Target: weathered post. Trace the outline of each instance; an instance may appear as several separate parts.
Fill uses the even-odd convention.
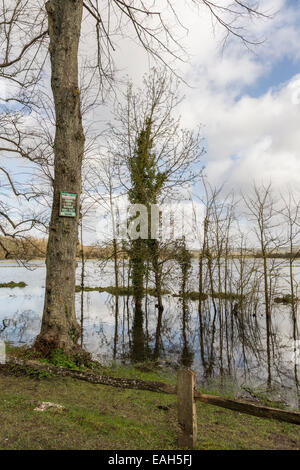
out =
[[[177,382],[178,414],[178,422],[179,426],[178,443],[179,447],[183,447],[192,449],[196,445],[197,437],[197,423],[196,406],[194,398],[195,380],[195,372],[189,369],[178,371]]]

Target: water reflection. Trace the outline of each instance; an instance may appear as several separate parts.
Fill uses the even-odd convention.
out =
[[[199,301],[174,297],[170,294],[163,296],[163,311],[157,308],[156,298],[148,295],[143,298],[145,350],[148,358],[164,360],[176,367],[192,367],[196,370],[198,383],[213,383],[225,387],[229,382],[245,389],[256,387],[267,388],[269,374],[271,374],[271,385],[279,396],[294,406],[299,406],[299,339],[297,326],[298,314],[296,320],[289,305],[273,304],[270,325],[270,355],[267,354],[266,325],[261,291],[258,286],[246,296],[235,299],[210,296]],[[117,296],[92,291],[83,293],[83,345],[99,361],[129,360],[132,345],[133,313],[134,304],[130,296]],[[31,344],[40,329],[43,304],[43,291],[45,279],[45,264],[41,262],[33,262],[31,271],[14,263],[0,262],[0,282],[24,281],[29,285],[24,288],[0,289],[0,339],[9,341],[15,345]],[[86,284],[92,287],[97,286],[108,286],[112,284],[113,274],[113,265],[108,265],[100,277],[98,263],[89,260],[86,264]],[[172,283],[167,287],[175,293],[180,290],[176,284],[176,276],[172,276]],[[79,292],[76,299],[76,309],[80,321],[81,299]],[[231,279],[232,291],[238,291],[238,278]],[[80,284],[80,265],[78,271],[78,284]],[[197,267],[196,262],[193,268],[195,273]],[[193,275],[196,284],[197,276]]]

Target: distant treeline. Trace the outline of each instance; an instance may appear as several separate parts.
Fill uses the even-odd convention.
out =
[[[271,252],[266,254],[266,258],[272,258],[293,259],[300,258],[300,249],[291,253],[287,251],[285,252]],[[252,250],[247,251],[243,250],[242,254],[243,257],[254,258],[262,258],[263,256],[261,252],[256,250]],[[229,251],[226,256],[229,258],[239,258],[241,255],[235,248],[232,252]],[[192,254],[193,258],[199,258],[202,251],[192,250]],[[218,255],[216,253],[211,252],[211,257],[215,259]],[[219,255],[221,258],[225,258],[225,253]],[[204,257],[208,257],[205,254]]]
[[[24,260],[31,259],[44,258],[46,254],[47,240],[43,239],[38,239],[31,237],[17,238],[0,237],[0,259],[20,259]]]
[[[300,251],[296,251],[298,252],[289,253],[291,252],[279,253],[269,253],[265,256],[268,258],[276,258],[293,259],[300,258]],[[257,258],[261,258],[262,256],[262,254],[258,252],[259,253],[255,253],[254,257]]]
[[[0,237],[0,259],[4,260],[7,259],[14,259],[27,260],[45,258],[47,247],[47,239],[39,239],[31,237],[27,237],[23,239],[16,239],[4,237]],[[109,259],[112,255],[112,247],[108,246],[104,248],[95,246],[84,246],[83,249],[85,259]],[[77,252],[77,257],[81,257],[81,245],[78,245]]]
[[[45,258],[47,246],[47,239],[39,239],[32,237],[27,237],[23,239],[16,239],[4,237],[0,237],[0,259],[20,259],[25,260]],[[105,247],[91,246],[84,246],[83,249],[85,259],[94,259],[107,260],[113,257],[113,245],[108,243]],[[292,253],[287,252],[283,253],[274,252],[267,255],[268,258],[281,258],[285,259],[296,258],[300,258],[300,250]],[[249,251],[247,254],[243,253],[243,256],[255,258],[262,258],[262,253],[253,250],[253,252]],[[164,258],[173,259],[172,250],[165,248],[161,254]],[[126,258],[127,254],[122,250],[121,246],[118,246],[119,258]],[[192,258],[198,258],[202,251],[195,250],[191,250]],[[240,257],[236,249],[230,253],[228,253],[228,257]],[[81,245],[78,245],[77,252],[77,257],[81,258]],[[212,258],[215,258],[214,253],[211,253]]]

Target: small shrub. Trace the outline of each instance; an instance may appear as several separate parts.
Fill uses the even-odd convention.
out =
[[[60,367],[72,369],[78,369],[79,367],[77,363],[76,363],[74,359],[68,356],[64,353],[63,349],[56,349],[51,352],[50,358],[50,362],[54,365]]]

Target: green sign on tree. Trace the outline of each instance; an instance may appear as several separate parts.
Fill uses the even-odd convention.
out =
[[[60,201],[60,208],[59,215],[61,216],[72,217],[76,217],[77,211],[77,193],[61,192]]]

